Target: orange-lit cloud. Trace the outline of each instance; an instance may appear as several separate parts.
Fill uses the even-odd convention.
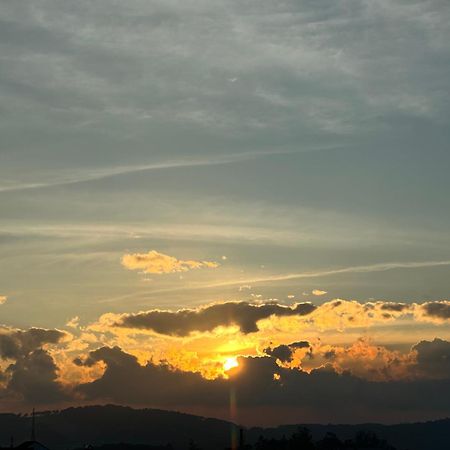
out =
[[[0,393],[4,399],[26,405],[65,402],[118,401],[135,405],[150,405],[170,408],[179,405],[173,402],[201,402],[204,407],[213,407],[214,402],[226,401],[230,384],[240,390],[240,404],[251,403],[256,395],[265,400],[268,389],[271,393],[267,398],[281,406],[289,405],[294,399],[303,398],[302,402],[309,402],[305,392],[314,392],[315,401],[329,405],[330,398],[342,401],[339,392],[345,392],[350,402],[357,402],[362,394],[367,402],[375,404],[378,395],[398,396],[417,405],[428,405],[433,383],[438,383],[442,392],[450,392],[450,340],[441,339],[421,339],[411,334],[409,346],[382,345],[370,337],[369,331],[381,323],[385,337],[399,324],[421,321],[425,326],[443,332],[442,323],[428,321],[428,314],[436,308],[441,312],[443,302],[412,304],[379,301],[366,303],[344,300],[332,300],[302,315],[294,308],[271,303],[261,304],[231,303],[240,306],[235,312],[229,303],[208,305],[179,315],[179,311],[172,312],[176,318],[184,317],[183,333],[165,335],[146,328],[117,327],[117,321],[131,315],[106,314],[93,324],[82,326],[74,317],[71,333],[40,329],[19,330],[6,328],[0,330]],[[215,317],[224,316],[223,306],[232,320],[214,322]],[[206,322],[208,326],[221,324],[210,331],[200,331]],[[339,336],[346,336],[347,343],[337,343]],[[246,332],[249,322],[257,331]],[[427,395],[413,393],[428,388]],[[155,390],[165,392],[164,396],[154,395]],[[342,333],[344,329],[358,331]]]
[[[328,293],[327,292],[327,291],[322,290],[318,289],[314,289],[310,292],[315,296],[322,296]]]
[[[75,316],[66,323],[66,327],[74,328],[78,328],[79,326],[79,317],[77,316]]]
[[[147,253],[141,253],[127,254],[123,255],[121,262],[124,267],[130,270],[140,270],[145,273],[154,274],[164,274],[180,272],[186,272],[190,270],[204,268],[216,268],[220,265],[215,262],[208,261],[182,260],[176,258],[153,250],[152,250]]]
[[[380,345],[375,345],[369,338],[363,337],[352,344],[347,346],[329,345],[322,345],[318,343],[312,346],[310,357],[301,359],[301,367],[308,372],[315,369],[329,365],[338,373],[348,372],[357,377],[373,381],[389,381],[394,380],[411,379],[417,377],[413,367],[416,363],[416,353],[412,351],[403,352],[396,350],[392,350]]]
[[[265,348],[305,340],[310,342],[321,338],[322,344],[347,345],[364,336],[376,336],[377,342],[385,344],[394,343],[412,344],[421,337],[432,338],[436,336],[450,339],[450,329],[443,328],[433,331],[434,327],[440,327],[447,319],[428,315],[436,303],[439,309],[447,303],[433,302],[422,304],[381,301],[361,303],[354,300],[335,299],[316,307],[310,303],[298,303],[288,306],[271,302],[267,303],[228,302],[175,311],[165,310],[153,310],[125,314],[106,313],[85,328],[85,332],[99,336],[98,343],[118,346],[132,352],[142,360],[150,354],[141,350],[151,342],[154,350],[158,349],[158,359],[162,359],[168,351],[180,361],[186,359],[181,355],[193,351],[197,356],[190,360],[190,367],[205,373],[215,369],[211,367],[210,362],[216,363],[219,351],[222,356],[261,354]],[[418,323],[422,324],[420,334],[414,332]]]
[[[329,366],[339,373],[347,371],[357,376],[372,380],[405,379],[412,376],[411,365],[415,357],[413,352],[389,349],[386,345],[399,343],[411,346],[422,337],[432,338],[438,336],[450,339],[450,330],[434,329],[443,323],[441,318],[437,321],[425,314],[431,307],[424,308],[424,304],[378,301],[362,303],[355,300],[334,299],[316,307],[310,303],[301,303],[288,306],[270,302],[266,303],[228,302],[175,311],[165,310],[153,310],[130,314],[105,313],[95,322],[85,327],[83,333],[92,337],[88,343],[82,336],[69,343],[74,350],[94,349],[100,345],[117,346],[136,357],[141,364],[150,359],[156,363],[165,362],[178,370],[196,372],[208,379],[224,376],[223,363],[229,357],[270,355],[280,360],[282,366],[299,368],[309,371]],[[422,323],[421,334],[415,333],[416,323]]]
[[[5,303],[7,301],[7,297],[2,295],[0,295],[0,305]]]
[[[88,369],[100,364],[103,369],[102,375],[94,380],[76,385],[73,390],[84,399],[92,401],[111,401],[135,405],[151,405],[165,408],[201,406],[212,410],[221,405],[228,405],[230,386],[239,400],[239,409],[248,407],[289,408],[290,415],[294,412],[316,411],[324,418],[331,411],[335,417],[342,417],[342,404],[355,413],[353,420],[361,419],[361,414],[373,414],[396,413],[404,417],[419,410],[437,413],[447,410],[450,391],[450,381],[447,358],[450,350],[450,342],[441,340],[422,341],[411,349],[403,353],[376,346],[365,340],[360,340],[351,347],[330,349],[325,356],[330,360],[317,367],[306,370],[302,367],[283,365],[276,356],[266,355],[230,358],[230,366],[237,363],[238,367],[230,368],[227,376],[206,379],[199,373],[177,369],[167,362],[157,363],[153,360],[145,363],[139,362],[138,358],[118,347],[102,347],[90,352],[78,360],[77,364]],[[305,358],[312,361],[316,358],[313,350]],[[434,368],[437,363],[439,373],[437,378]]]
[[[222,381],[237,381],[243,379],[257,383],[264,379],[284,385],[292,378],[319,380],[326,375],[339,385],[340,376],[372,383],[414,382],[418,380],[447,380],[450,369],[446,359],[450,360],[450,331],[445,327],[448,301],[428,302],[420,304],[379,301],[362,303],[355,300],[334,299],[316,307],[309,303],[294,304],[290,306],[269,302],[265,303],[229,302],[211,304],[196,308],[176,311],[153,310],[132,314],[105,313],[94,323],[82,326],[76,316],[66,324],[70,332],[32,328],[28,330],[0,329],[0,387],[6,397],[44,400],[33,393],[37,385],[29,375],[42,366],[44,390],[51,399],[84,398],[87,394],[83,386],[94,386],[97,381],[109,379],[115,365],[123,365],[123,375],[129,368],[142,376],[175,373],[181,384],[192,376],[203,390],[203,383],[215,381],[211,386],[221,385]],[[397,335],[408,329],[401,345],[396,344]],[[417,323],[421,323],[420,334],[414,331]],[[108,390],[115,388],[108,380]],[[117,394],[109,390],[112,399]]]

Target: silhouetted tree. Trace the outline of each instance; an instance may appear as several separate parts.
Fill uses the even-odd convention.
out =
[[[315,446],[312,440],[312,436],[310,432],[307,428],[303,427],[299,427],[296,433],[294,433],[288,442],[288,450],[314,450]]]
[[[396,450],[386,442],[386,440],[379,439],[373,432],[359,431],[355,437],[354,444],[355,442],[355,448],[359,449],[394,450]]]
[[[275,439],[266,439],[260,436],[256,444],[255,445],[255,450],[287,450],[288,448],[288,442],[284,436],[280,439],[279,440]]]
[[[195,443],[193,439],[190,439],[188,447],[188,450],[201,450],[199,446],[198,447],[196,443]]]
[[[317,442],[317,444],[316,448],[319,450],[343,450],[345,449],[345,445],[334,433],[328,432],[323,439]]]
[[[396,450],[384,440],[378,438],[374,433],[366,432],[359,432],[354,439],[349,439],[342,442],[335,434],[328,432],[323,439],[315,443],[313,442],[311,432],[306,428],[300,428],[288,439],[284,437],[280,439],[267,439],[260,436],[255,446],[255,450]]]

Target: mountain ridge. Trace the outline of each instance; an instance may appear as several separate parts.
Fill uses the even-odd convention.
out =
[[[68,450],[89,445],[99,445],[123,442],[134,444],[164,445],[171,443],[175,449],[187,448],[191,438],[204,450],[221,449],[230,446],[231,433],[237,433],[239,426],[229,421],[213,418],[209,418],[181,412],[149,408],[137,409],[127,406],[111,405],[76,406],[60,410],[42,411],[36,414],[37,439],[53,450]],[[289,437],[300,426],[308,428],[315,439],[320,439],[329,431],[344,439],[352,437],[359,431],[371,431],[386,440],[400,450],[442,450],[450,447],[450,417],[437,420],[432,421],[387,425],[374,423],[354,424],[290,424],[271,427],[244,427],[246,440],[250,444],[255,443],[261,435],[266,438],[280,438],[284,435]],[[8,447],[12,435],[17,443],[29,439],[31,428],[31,416],[27,414],[0,413],[0,445]]]

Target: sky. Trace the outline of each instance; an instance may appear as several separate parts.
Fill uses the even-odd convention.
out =
[[[434,419],[450,415],[450,180],[448,176],[450,131],[450,5],[447,0],[156,0],[98,1],[14,0],[0,3],[0,398],[3,411],[55,408],[76,404],[111,403],[181,410],[253,424],[271,425],[284,422],[392,422]]]

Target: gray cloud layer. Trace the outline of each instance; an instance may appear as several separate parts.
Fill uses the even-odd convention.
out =
[[[412,348],[417,352],[417,361],[419,373],[424,374],[424,373],[433,378],[448,378],[450,374],[450,342],[440,339],[436,339],[431,342],[427,341],[422,341]]]
[[[124,315],[116,325],[133,328],[148,329],[162,334],[184,336],[196,331],[202,332],[210,331],[219,326],[237,325],[243,333],[250,333],[258,331],[257,322],[273,315],[282,316],[308,315],[316,309],[311,303],[299,303],[292,307],[283,306],[275,303],[255,304],[244,302],[230,302],[213,305],[198,309],[186,309],[175,312],[155,310],[134,314]]]
[[[346,276],[354,296],[437,297],[445,294],[445,272],[436,267],[448,258],[448,148],[450,11],[446,0],[415,1],[391,0],[250,1],[224,0],[130,0],[126,2],[95,1],[26,0],[2,2],[0,13],[1,62],[0,67],[1,198],[2,228],[35,230],[49,226],[66,234],[69,227],[78,231],[84,226],[112,225],[128,237],[105,243],[78,236],[89,243],[78,247],[77,253],[104,251],[112,252],[131,247],[126,230],[145,227],[155,246],[168,239],[176,248],[182,239],[196,240],[203,248],[221,243],[221,254],[232,255],[243,240],[248,244],[245,273],[257,282],[300,280],[315,276],[329,276],[328,291],[333,292],[333,277]],[[80,301],[93,311],[91,289],[114,278],[103,298],[112,298],[127,281],[126,274],[110,277],[110,267],[70,269],[71,259],[56,233],[35,246],[6,232],[1,239],[18,265],[5,258],[0,263],[0,283],[11,292],[22,290],[25,296],[44,297],[51,278],[53,295],[64,294],[66,308],[52,307],[58,322],[77,314]],[[377,270],[432,267],[440,276],[429,293],[402,276],[402,291],[396,291],[388,281],[376,293],[367,286],[354,294],[356,274],[378,280]],[[21,287],[21,270],[33,257],[40,262],[26,286]],[[20,300],[4,308],[9,320],[29,307]],[[51,325],[35,301],[29,305],[42,325]],[[65,285],[69,274],[83,292],[75,293]],[[237,259],[228,258],[236,279],[241,279]],[[375,261],[421,261],[426,263],[385,265]],[[209,280],[218,288],[226,283],[220,277]],[[261,253],[261,242],[271,245]],[[255,270],[264,262],[268,270]],[[51,274],[43,268],[53,263]],[[55,255],[64,263],[53,264]],[[281,258],[270,258],[276,250]],[[40,191],[19,191],[39,187]],[[428,221],[433,219],[433,234]]]
[[[366,134],[381,129],[397,133],[392,124],[402,125],[402,119],[418,118],[439,123],[448,111],[448,103],[442,93],[448,88],[447,65],[448,56],[449,12],[444,0],[434,0],[426,2],[331,0],[316,2],[283,0],[275,4],[269,1],[256,2],[188,0],[171,2],[131,0],[125,5],[101,0],[94,3],[38,0],[2,4],[1,31],[3,65],[0,74],[1,98],[10,108],[1,111],[6,132],[4,139],[13,155],[16,148],[29,146],[49,163],[51,154],[59,150],[58,140],[47,138],[51,128],[54,137],[66,137],[66,150],[75,149],[95,163],[101,153],[120,158],[120,148],[128,142],[130,153],[141,152],[149,135],[161,150],[171,151],[182,143],[185,148],[198,148],[198,139],[211,150],[236,142],[255,148],[262,145],[297,146],[299,137],[306,147],[329,141],[329,137]],[[97,157],[87,157],[94,146]],[[30,134],[16,133],[25,126]],[[20,123],[14,119],[18,112],[22,113]],[[174,126],[182,125],[184,130],[173,130]],[[29,156],[39,162],[30,150]],[[42,139],[33,142],[33,135]]]
[[[274,316],[280,317],[299,316],[305,316],[313,313],[322,314],[331,318],[330,311],[340,308],[336,314],[341,317],[341,322],[345,316],[349,319],[349,324],[358,322],[357,319],[367,319],[366,326],[370,323],[415,314],[417,320],[439,321],[444,322],[449,319],[449,302],[445,301],[427,302],[420,304],[412,304],[389,302],[376,302],[360,303],[343,300],[333,300],[318,306],[308,303],[297,303],[292,306],[286,306],[271,302],[266,303],[231,302],[219,303],[195,309],[184,309],[176,311],[153,310],[128,314],[121,314],[113,326],[150,330],[161,334],[177,336],[185,336],[195,332],[206,332],[211,331],[220,326],[226,326],[237,325],[242,333],[248,334],[258,331],[257,321]]]
[[[442,302],[428,302],[423,307],[425,312],[428,316],[436,318],[445,320],[450,318],[450,304]]]

